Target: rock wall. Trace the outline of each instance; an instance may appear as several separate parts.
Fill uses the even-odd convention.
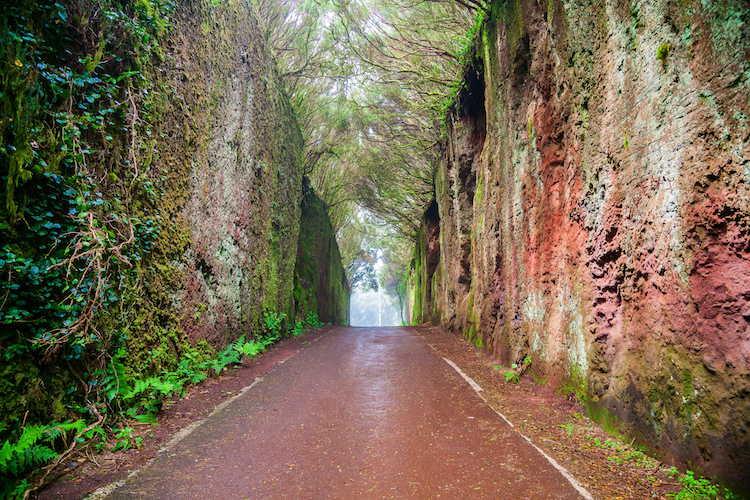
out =
[[[261,332],[267,314],[285,313],[287,321],[307,315],[309,304],[295,304],[295,272],[329,274],[334,284],[344,273],[333,236],[303,263],[297,263],[302,203],[302,136],[268,48],[266,22],[256,5],[241,1],[63,1],[54,3],[20,0],[0,7],[0,38],[13,60],[2,68],[0,174],[0,348],[0,440],[26,422],[46,422],[80,416],[79,410],[123,392],[117,370],[136,378],[175,368],[181,359],[210,357],[244,334],[249,339]],[[334,309],[319,301],[319,316],[336,322],[345,317],[348,291],[336,289]],[[322,228],[328,216],[318,203],[314,222]]]
[[[348,324],[350,320],[350,290],[346,274],[342,264],[338,245],[332,225],[323,202],[315,193],[306,178],[303,181],[303,197],[294,285],[294,295],[298,320],[306,319],[306,315],[312,312],[316,313],[320,322],[338,324]]]
[[[670,461],[701,469],[750,490],[750,281],[750,11],[743,1],[560,1],[511,0],[493,2],[491,18],[480,33],[462,91],[447,121],[447,132],[435,185],[440,228],[426,215],[415,258],[414,320],[430,319],[495,352],[506,364],[532,357],[532,371],[554,383],[573,382],[593,417],[613,432],[627,434]],[[440,264],[427,271],[428,244],[438,232]]]
[[[187,90],[195,93],[197,108],[182,117],[189,121],[178,128],[198,128],[198,147],[192,149],[183,166],[187,179],[185,204],[179,208],[179,216],[189,228],[190,242],[179,257],[182,285],[176,300],[179,305],[180,326],[193,343],[203,338],[213,345],[224,345],[242,334],[249,336],[258,331],[266,312],[283,313],[289,318],[294,318],[293,283],[301,204],[301,163],[303,140],[288,100],[251,9],[238,2],[233,6],[192,11],[186,4],[169,48],[174,66],[171,79],[191,82]],[[210,26],[207,37],[204,27],[206,23]]]

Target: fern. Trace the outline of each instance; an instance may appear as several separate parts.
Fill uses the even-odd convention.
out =
[[[19,450],[13,460],[8,464],[12,466],[11,472],[16,478],[28,469],[32,469],[45,464],[49,461],[56,459],[59,455],[52,449],[45,445],[37,444],[33,448],[26,450]]]
[[[62,423],[54,423],[47,427],[44,431],[49,440],[55,440],[67,434],[68,432],[73,431],[80,432],[87,426],[84,420],[71,421],[69,420]]]
[[[218,357],[220,362],[225,366],[235,363],[239,362],[239,354],[236,350],[232,349],[227,349],[220,352]]]
[[[249,358],[253,358],[266,347],[254,342],[246,342],[237,348],[237,351],[241,354]]]
[[[16,478],[29,470],[43,465],[59,456],[52,448],[54,441],[65,436],[68,432],[73,431],[80,432],[85,426],[85,422],[82,420],[68,421],[61,423],[53,423],[47,426],[29,425],[24,429],[17,442],[12,444],[10,440],[5,442],[0,450],[0,475],[6,476],[11,475]]]

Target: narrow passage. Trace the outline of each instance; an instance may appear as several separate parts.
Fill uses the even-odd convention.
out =
[[[462,498],[563,499],[580,497],[567,480],[478,396],[464,379],[425,343],[416,327],[389,328],[335,327],[256,382],[250,390],[219,411],[169,451],[159,454],[152,464],[134,476],[108,497],[117,499],[136,498],[268,499],[273,498]]]

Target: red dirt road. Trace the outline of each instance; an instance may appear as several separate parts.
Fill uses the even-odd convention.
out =
[[[565,478],[474,392],[468,383],[421,339],[419,328],[371,328],[337,327],[328,331],[260,379],[253,386],[209,418],[185,438],[163,453],[108,497],[114,499],[137,498],[265,499],[274,498],[442,498],[501,499],[580,498],[578,493]]]

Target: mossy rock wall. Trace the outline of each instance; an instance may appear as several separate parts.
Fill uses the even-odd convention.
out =
[[[310,313],[316,313],[320,322],[336,324],[348,324],[350,311],[350,292],[347,278],[342,264],[338,245],[325,205],[305,180],[300,225],[298,249],[294,285],[294,293],[297,321],[305,320]]]
[[[410,273],[408,279],[408,294],[407,305],[409,309],[404,316],[410,319],[409,323],[418,325],[430,321],[434,324],[440,324],[439,315],[431,310],[437,302],[432,300],[434,292],[441,284],[441,271],[439,266],[441,262],[440,250],[441,246],[440,224],[437,203],[433,201],[423,217],[417,236],[417,241],[413,251]]]
[[[174,216],[181,219],[189,231],[190,242],[174,262],[182,274],[181,286],[174,298],[179,311],[179,327],[193,344],[203,339],[218,348],[244,334],[250,336],[259,330],[266,312],[284,312],[289,319],[294,316],[293,281],[300,214],[302,137],[272,60],[260,35],[259,21],[244,2],[222,2],[220,7],[203,7],[197,12],[186,7],[171,39],[172,80],[182,81],[194,104],[182,114],[180,128],[191,134],[177,143],[188,143],[182,169],[186,178],[183,203],[175,206]]]
[[[124,362],[138,377],[174,368],[184,356],[207,357],[244,334],[249,339],[260,333],[267,313],[285,313],[287,318],[295,318],[294,279],[302,201],[302,136],[263,34],[268,33],[257,6],[240,0],[118,1],[40,2],[25,0],[2,4],[2,40],[4,52],[0,162],[0,248],[0,316],[1,324],[0,427],[10,432],[21,424],[75,418],[91,404],[107,404],[103,387],[114,385],[113,365]],[[342,281],[338,253],[312,255],[325,260],[334,280]],[[340,293],[328,315],[340,322],[348,309]],[[327,241],[332,253],[336,251],[332,234]]]
[[[531,357],[534,372],[555,383],[574,384],[594,417],[614,432],[628,435],[669,461],[705,471],[750,490],[750,293],[750,71],[750,11],[746,2],[674,0],[620,2],[604,0],[549,1],[512,0],[493,2],[490,18],[478,38],[462,92],[447,120],[443,159],[435,179],[440,226],[440,263],[431,281],[417,280],[417,298],[432,286],[431,309],[415,301],[415,310],[487,347],[509,365]],[[424,233],[417,254],[424,253]]]

